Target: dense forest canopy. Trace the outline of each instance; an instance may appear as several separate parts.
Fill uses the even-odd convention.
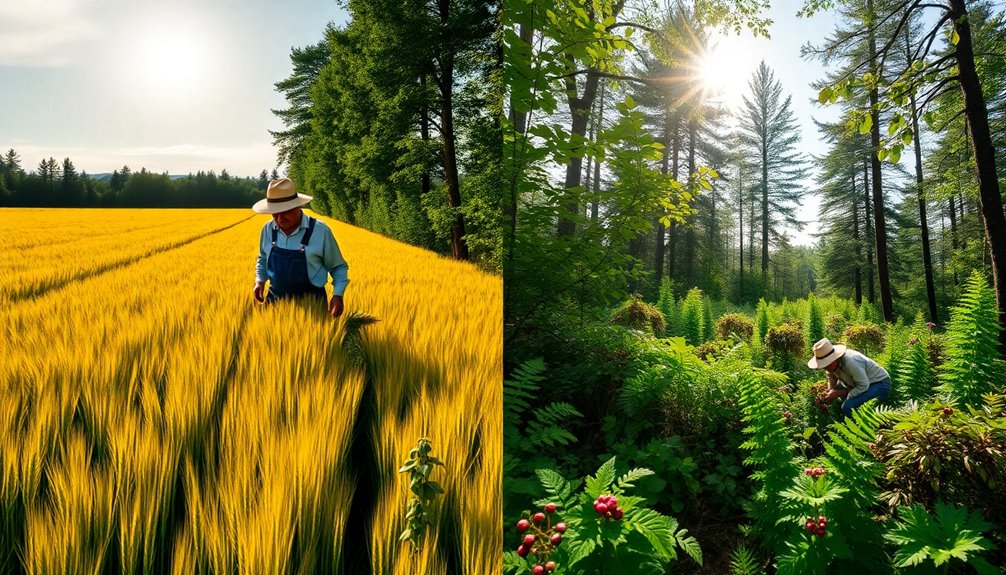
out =
[[[972,268],[987,273],[998,292],[1001,203],[993,203],[987,171],[1003,174],[1003,154],[981,162],[985,149],[1001,149],[1006,137],[1006,61],[1000,53],[1005,26],[1002,8],[984,1],[968,5],[968,47],[949,23],[961,6],[879,0],[843,2],[807,2],[806,13],[834,8],[836,28],[827,39],[810,39],[799,58],[820,62],[821,77],[807,79],[820,94],[820,108],[839,111],[839,121],[817,127],[829,150],[820,158],[805,154],[790,107],[791,92],[764,62],[752,75],[741,107],[729,111],[702,89],[700,69],[713,31],[735,23],[714,9],[720,3],[673,4],[663,12],[645,11],[624,1],[595,3],[581,9],[563,2],[519,4],[506,13],[508,62],[506,256],[509,323],[518,326],[564,307],[587,319],[636,292],[655,303],[665,277],[677,299],[696,286],[714,298],[749,307],[760,299],[802,298],[812,291],[875,303],[886,320],[911,319],[919,308],[940,323]],[[812,195],[820,202],[819,225],[807,231],[815,244],[794,246],[794,233],[803,228],[794,208]],[[983,110],[963,105],[973,88],[958,67],[968,56],[980,74]],[[987,136],[970,135],[970,113],[986,118]],[[900,161],[916,150],[917,165]],[[533,20],[541,8],[554,16]],[[700,25],[720,15],[716,27]],[[727,11],[743,21],[743,11]]]
[[[444,0],[410,3],[393,0],[351,0],[345,4],[353,18],[345,27],[327,27],[324,42],[291,51],[294,73],[275,87],[286,96],[288,108],[273,111],[282,119],[286,129],[273,133],[281,164],[288,166],[289,175],[314,197],[313,209],[348,222],[499,271],[501,264],[500,108],[501,104],[497,26],[498,4],[492,0]]]

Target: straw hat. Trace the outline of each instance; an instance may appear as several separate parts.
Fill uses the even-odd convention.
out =
[[[828,338],[823,338],[814,344],[813,349],[814,356],[807,363],[808,367],[815,369],[822,369],[841,357],[846,353],[847,346],[839,344],[834,346]]]
[[[266,194],[266,198],[255,203],[252,209],[255,213],[266,214],[275,214],[308,204],[313,198],[297,192],[293,181],[287,178],[282,178],[275,180],[270,180]]]

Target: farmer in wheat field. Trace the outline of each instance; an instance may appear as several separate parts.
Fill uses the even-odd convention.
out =
[[[254,212],[272,215],[272,220],[263,227],[260,238],[259,255],[257,260],[254,296],[257,301],[271,303],[279,299],[300,296],[326,301],[325,285],[331,274],[334,294],[328,304],[329,314],[338,318],[344,310],[343,295],[348,283],[348,266],[330,229],[325,223],[304,214],[301,207],[309,203],[313,198],[297,192],[294,184],[288,177],[269,182],[265,199],[258,201],[252,208]],[[265,280],[269,281],[268,295],[265,294]]]
[[[834,345],[825,337],[813,345],[813,356],[808,362],[808,366],[813,369],[822,369],[826,371],[829,392],[822,398],[826,403],[838,397],[845,397],[841,408],[844,415],[849,416],[852,410],[875,397],[879,403],[889,396],[891,381],[889,373],[875,361],[863,354],[840,344]]]

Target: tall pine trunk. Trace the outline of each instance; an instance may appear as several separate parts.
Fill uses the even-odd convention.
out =
[[[869,168],[868,162],[864,162],[864,194],[865,222],[865,242],[867,254],[867,299],[871,304],[875,303],[875,273],[873,259],[873,250],[875,242],[874,237],[875,233],[871,226],[872,223],[870,201],[870,181],[868,172]]]
[[[878,276],[884,320],[892,324],[895,320],[889,274],[886,227],[886,221],[882,188],[881,163],[876,153],[880,148],[880,128],[878,104],[878,88],[874,85],[869,94],[872,121],[871,132],[871,149],[872,185],[873,195],[877,262]],[[873,76],[879,79],[881,71],[878,69],[874,23],[876,17],[873,7],[873,0],[867,0],[868,24],[868,38],[870,65]]]
[[[856,185],[855,170],[851,175],[853,207],[852,213],[853,217],[853,237],[855,248],[854,288],[856,305],[861,307],[862,303],[862,283],[861,270],[862,264],[861,241],[859,229],[859,221],[858,192]]]
[[[739,250],[739,274],[738,301],[745,301],[744,276],[744,245],[743,198],[744,194],[743,177],[743,165],[738,165],[738,228]]]
[[[453,123],[454,55],[447,49],[442,57],[442,76],[439,83],[441,96],[441,125],[443,141],[442,147],[444,166],[444,183],[448,193],[448,205],[455,210],[456,214],[451,226],[451,244],[453,258],[461,260],[468,260],[470,256],[466,240],[465,222],[461,209],[461,199],[456,147],[456,136]],[[448,8],[450,3],[446,0],[440,0],[441,19],[446,23],[449,17]]]
[[[672,137],[672,177],[678,182],[679,168],[679,160],[681,144],[680,129],[680,115],[676,115]],[[675,268],[676,256],[677,221],[672,219],[668,232],[668,256],[667,273],[669,278],[673,281]]]
[[[990,252],[993,282],[1000,322],[999,339],[1000,355],[1006,356],[1006,330],[1002,329],[1006,324],[1006,219],[999,187],[995,154],[988,122],[988,113],[975,65],[971,29],[967,19],[967,10],[964,0],[949,0],[951,19],[955,26],[959,38],[955,52],[967,123],[971,133],[972,151],[974,155],[979,187],[979,207],[983,219],[986,241]]]
[[[663,276],[663,267],[665,255],[666,228],[658,216],[656,224],[657,233],[656,237],[654,261],[655,265],[656,290],[659,294],[660,283]],[[664,120],[664,128],[662,138],[662,143],[664,147],[661,163],[661,172],[665,177],[668,173],[671,148],[671,119],[669,113],[665,113]]]
[[[922,242],[924,270],[925,274],[930,321],[938,324],[938,317],[932,261],[926,201],[923,185],[923,177],[921,151],[921,135],[919,129],[916,96],[914,89],[910,93],[910,108],[913,134],[915,135],[914,142],[915,166],[920,222],[920,230]],[[910,26],[905,26],[905,40],[906,62],[908,66],[912,64]]]
[[[600,180],[600,173],[601,165],[600,158],[594,162],[593,184],[594,200],[591,206],[591,220],[592,224],[597,224],[599,216]],[[598,131],[603,130],[604,108],[606,85],[602,80],[600,84],[599,110],[598,117]]]
[[[685,243],[683,256],[685,259],[685,287],[689,289],[696,286],[695,273],[696,246],[694,222],[689,222],[685,231]],[[690,178],[696,172],[695,157],[695,153],[698,122],[693,113],[688,124],[689,150],[688,148],[688,177]]]

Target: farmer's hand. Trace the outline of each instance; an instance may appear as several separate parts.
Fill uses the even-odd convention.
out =
[[[828,402],[836,398],[844,396],[848,394],[850,390],[841,388],[836,388],[830,390],[824,397],[823,401]]]
[[[264,302],[264,282],[256,282],[254,289],[254,296],[255,300],[261,303]]]
[[[333,295],[330,301],[329,306],[329,311],[333,318],[337,318],[341,316],[343,312],[344,308],[343,300],[343,296]]]

